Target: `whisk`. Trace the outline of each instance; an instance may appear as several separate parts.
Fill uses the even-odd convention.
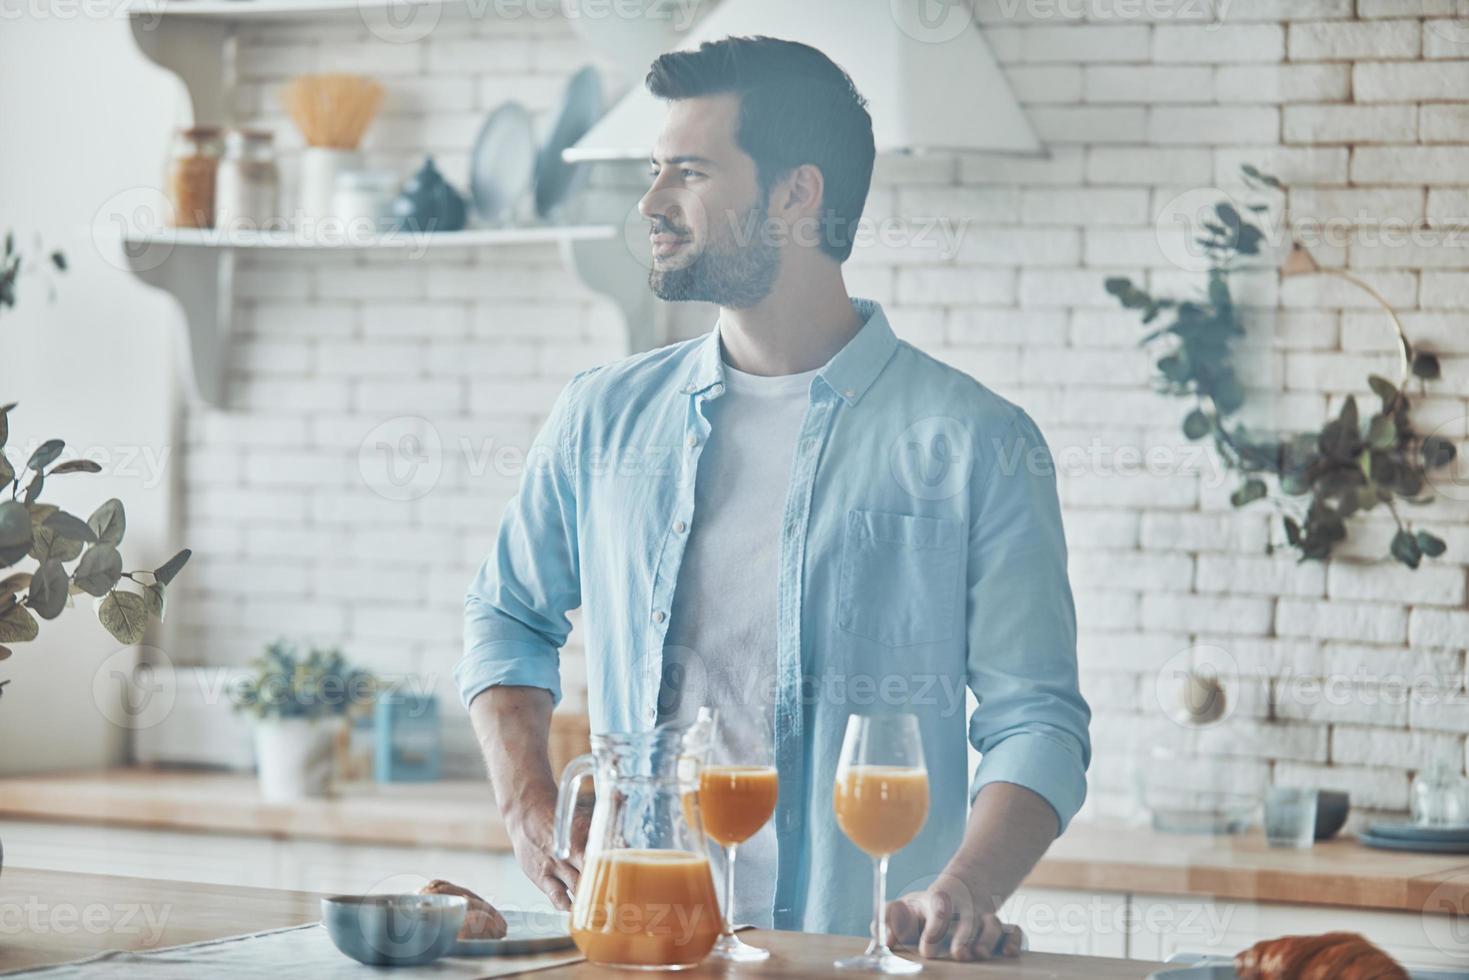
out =
[[[382,86],[370,78],[351,74],[298,75],[285,86],[281,95],[282,103],[310,146],[347,150],[357,149],[384,96]]]

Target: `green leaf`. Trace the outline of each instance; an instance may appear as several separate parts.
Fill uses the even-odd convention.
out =
[[[122,574],[122,559],[115,547],[106,543],[99,543],[94,545],[84,553],[75,573],[75,584],[84,591],[94,596],[105,596],[117,584]]]
[[[162,584],[154,583],[144,587],[143,596],[148,613],[160,620],[164,619],[165,609],[165,588]]]
[[[1256,500],[1261,499],[1266,496],[1267,490],[1265,483],[1258,479],[1250,479],[1234,491],[1229,498],[1234,507],[1242,507]]]
[[[26,465],[29,470],[40,470],[55,460],[64,449],[64,441],[59,439],[51,439],[43,443],[33,452]]]
[[[1421,352],[1414,356],[1412,363],[1412,375],[1424,380],[1435,380],[1441,377],[1441,368],[1439,360],[1433,353]]]
[[[59,510],[47,517],[44,522],[44,526],[50,528],[63,538],[91,543],[96,541],[97,537],[90,525],[71,514]]]
[[[124,509],[120,500],[112,498],[102,504],[88,519],[88,523],[96,534],[99,542],[116,546],[120,543],[124,535],[126,523]]]
[[[1406,530],[1400,530],[1395,534],[1390,547],[1390,554],[1399,561],[1411,568],[1418,569],[1421,560],[1422,552],[1415,535]]]
[[[1424,531],[1419,531],[1416,535],[1416,540],[1418,547],[1422,554],[1428,557],[1439,557],[1446,551],[1446,545],[1444,541],[1431,533]]]
[[[52,558],[41,565],[33,578],[27,597],[27,605],[44,619],[49,620],[56,618],[66,606],[69,593],[69,578],[61,562]]]
[[[83,553],[84,542],[63,538],[52,529],[43,525],[34,529],[34,538],[29,550],[30,556],[38,561],[45,561],[53,558],[65,562],[74,560]]]
[[[1197,440],[1202,438],[1210,432],[1212,426],[1208,415],[1196,408],[1185,419],[1183,425],[1184,434],[1191,440]]]
[[[29,544],[32,537],[31,516],[24,504],[12,500],[0,504],[0,547],[16,547]]]
[[[1371,421],[1366,439],[1369,446],[1378,449],[1387,449],[1396,445],[1398,437],[1397,426],[1390,415],[1377,415]]]
[[[1436,469],[1447,465],[1455,458],[1457,451],[1452,442],[1437,436],[1430,435],[1424,438],[1420,449],[1420,453],[1424,466],[1430,469]]]
[[[99,473],[102,468],[100,464],[90,459],[76,459],[64,462],[54,467],[50,472],[51,476],[74,472]]]
[[[0,643],[28,642],[35,639],[39,631],[38,623],[24,605],[14,604],[0,614]]]
[[[7,602],[11,596],[15,595],[29,586],[32,576],[28,573],[19,572],[11,574],[0,580],[0,603]]]
[[[23,496],[23,501],[27,504],[35,502],[39,497],[44,485],[44,473],[41,471],[36,471],[31,479]]]
[[[4,452],[0,452],[0,488],[7,486],[14,480],[15,473],[13,467],[3,453]],[[4,419],[1,415],[0,419]]]
[[[1396,401],[1398,394],[1398,389],[1394,384],[1386,379],[1376,375],[1370,375],[1368,379],[1369,385],[1374,393],[1378,395],[1385,407]]]
[[[190,549],[184,548],[161,566],[154,570],[154,578],[163,585],[169,585],[179,572],[183,568],[190,558],[192,553]]]
[[[144,599],[136,593],[109,591],[98,608],[98,620],[119,642],[131,645],[141,642],[145,635],[148,613]]]
[[[67,271],[68,265],[66,257],[62,251],[56,250],[51,253],[50,258],[53,265],[57,270],[63,272]]]

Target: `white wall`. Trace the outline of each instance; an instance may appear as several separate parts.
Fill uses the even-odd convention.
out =
[[[42,497],[83,515],[112,495],[125,501],[129,526],[122,550],[127,569],[155,567],[177,541],[170,532],[172,424],[175,414],[173,336],[179,324],[170,300],[137,282],[94,246],[90,231],[96,211],[112,195],[130,186],[157,185],[178,103],[175,81],[138,55],[125,19],[15,15],[15,7],[0,26],[0,220],[28,251],[33,233],[43,234],[47,247],[64,249],[72,269],[55,280],[56,301],[48,303],[45,277],[23,279],[17,308],[0,313],[0,401],[21,403],[11,414],[10,459],[18,468],[38,441],[55,436],[105,465],[103,474],[56,477]],[[125,731],[108,721],[93,699],[93,674],[119,647],[97,623],[87,596],[57,621],[43,624],[39,641],[16,646],[14,656],[0,665],[0,678],[12,679],[0,704],[0,771],[99,766],[123,758]]]
[[[853,292],[884,302],[899,333],[1017,401],[1037,418],[1065,467],[1062,488],[1081,623],[1084,687],[1095,709],[1094,803],[1125,809],[1128,770],[1140,748],[1178,735],[1160,716],[1153,681],[1169,658],[1199,642],[1224,647],[1241,667],[1232,728],[1209,751],[1235,759],[1241,779],[1345,786],[1366,808],[1405,808],[1411,774],[1435,753],[1463,761],[1468,712],[1413,704],[1406,688],[1462,684],[1469,615],[1464,612],[1469,516],[1462,501],[1442,500],[1418,517],[1450,540],[1450,554],[1415,573],[1380,564],[1390,524],[1369,520],[1329,569],[1265,554],[1266,511],[1235,513],[1186,449],[1178,426],[1187,406],[1155,396],[1139,324],[1102,291],[1103,276],[1122,272],[1163,290],[1196,286],[1161,250],[1156,215],[1183,191],[1237,188],[1238,163],[1254,162],[1291,183],[1297,213],[1346,221],[1348,246],[1317,249],[1319,259],[1358,270],[1406,313],[1411,331],[1442,354],[1446,376],[1417,414],[1421,425],[1465,437],[1469,349],[1461,323],[1469,282],[1464,249],[1374,247],[1371,232],[1385,218],[1452,228],[1469,220],[1462,190],[1469,143],[1463,94],[1469,59],[1462,22],[1422,18],[1420,2],[1234,0],[1211,22],[1189,20],[1211,4],[1126,4],[984,3],[987,35],[1053,156],[1045,162],[942,156],[880,161],[868,213],[873,219],[942,217],[969,222],[956,255],[920,245],[859,250],[846,272]],[[202,552],[187,581],[186,648],[203,661],[237,662],[282,631],[339,639],[378,669],[422,671],[443,679],[457,655],[461,588],[488,544],[514,479],[468,466],[458,443],[520,446],[574,369],[614,355],[620,339],[604,305],[576,287],[549,248],[424,257],[274,258],[243,274],[229,410],[190,414],[186,538]],[[386,44],[357,27],[248,29],[239,35],[239,114],[277,127],[289,152],[294,139],[273,99],[280,82],[296,72],[348,66],[375,73],[391,93],[370,145],[377,159],[402,167],[430,149],[458,181],[482,116],[506,97],[521,97],[543,114],[565,78],[589,57],[564,24],[522,21],[445,24],[416,44]],[[1390,342],[1362,294],[1305,282],[1261,288],[1275,315],[1257,324],[1262,344],[1252,363],[1279,425],[1318,424],[1374,370],[1391,371]],[[407,503],[386,502],[361,480],[356,451],[374,427],[403,414],[430,419],[454,458],[432,495]],[[1168,449],[1162,473],[1116,476],[1127,452]],[[1337,681],[1329,697],[1299,693],[1299,677]],[[1098,10],[1092,20],[1056,16],[1065,9]]]

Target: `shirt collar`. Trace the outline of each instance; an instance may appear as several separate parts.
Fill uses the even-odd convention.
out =
[[[896,350],[898,343],[879,302],[853,297],[851,301],[854,309],[864,321],[864,326],[819,372],[818,376],[849,404],[855,404],[874,382]],[[724,382],[724,370],[717,322],[715,327],[699,345],[682,391],[689,395],[696,395]]]

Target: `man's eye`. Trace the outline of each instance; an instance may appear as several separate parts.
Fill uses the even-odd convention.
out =
[[[703,176],[700,172],[688,169],[683,169],[680,174],[686,178]]]

